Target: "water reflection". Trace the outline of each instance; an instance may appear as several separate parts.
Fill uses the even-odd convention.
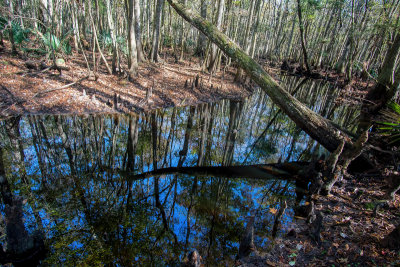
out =
[[[173,265],[182,261],[187,252],[197,249],[207,265],[231,265],[238,252],[239,243],[247,225],[254,215],[254,242],[257,249],[266,249],[275,236],[286,232],[293,218],[292,207],[295,201],[295,188],[289,181],[235,179],[177,174],[154,177],[133,181],[126,176],[169,167],[196,166],[221,166],[307,160],[314,154],[322,153],[322,149],[290,121],[259,91],[252,96],[242,101],[225,101],[191,107],[160,110],[152,113],[127,116],[106,115],[98,116],[31,116],[1,121],[0,133],[2,161],[0,168],[0,183],[2,198],[1,243],[8,256],[41,252],[45,243],[47,250],[45,264],[132,265]],[[333,86],[315,82],[284,78],[288,88],[314,110],[344,126],[350,125],[357,112],[335,105],[335,91]],[[11,224],[18,225],[19,241],[11,228]],[[22,243],[29,239],[31,253]]]

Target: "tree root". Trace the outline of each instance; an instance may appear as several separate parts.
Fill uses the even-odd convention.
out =
[[[321,194],[325,196],[329,194],[333,186],[337,181],[341,181],[343,177],[347,172],[347,170],[351,162],[361,155],[364,149],[366,143],[368,139],[368,130],[362,132],[357,140],[351,148],[345,148],[345,142],[344,137],[341,143],[336,150],[332,153],[327,162],[327,168],[324,176],[328,178],[325,183],[322,189]]]

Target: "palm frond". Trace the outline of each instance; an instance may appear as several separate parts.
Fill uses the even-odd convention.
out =
[[[394,102],[392,102],[388,104],[388,109],[381,111],[381,121],[377,121],[376,123],[379,124],[378,129],[379,130],[381,135],[383,136],[387,136],[390,140],[389,144],[397,143],[400,139],[400,105]]]

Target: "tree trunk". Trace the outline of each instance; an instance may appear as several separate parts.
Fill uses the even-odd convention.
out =
[[[128,26],[128,45],[129,51],[128,66],[131,77],[136,75],[137,67],[138,69],[137,50],[136,42],[135,27],[135,22],[134,15],[135,17],[134,8],[134,0],[124,0],[127,2],[125,2],[127,10]]]
[[[138,118],[134,116],[130,116],[129,119],[128,137],[127,146],[127,159],[126,170],[131,172],[134,171],[135,163],[135,155],[136,147],[138,140],[138,129],[139,131],[138,122]]]
[[[253,18],[256,1],[252,1],[251,7],[250,8],[250,12],[245,33],[244,43],[244,47],[246,54],[249,54],[250,50],[250,46],[249,37],[253,22]]]
[[[142,62],[146,61],[146,58],[144,54],[141,36],[140,16],[140,9],[139,0],[134,0],[134,6],[135,26],[136,42],[137,54],[138,62]]]
[[[307,73],[310,73],[310,67],[309,65],[307,52],[305,42],[304,31],[304,27],[302,19],[302,13],[300,0],[297,0],[297,11],[299,19],[299,23],[300,35],[301,43],[303,54],[304,62],[306,66]]]
[[[90,1],[89,3],[88,1],[89,5],[89,15],[92,25],[93,30],[93,34],[94,42],[95,42],[94,46],[97,46],[98,49],[101,57],[104,63],[109,74],[112,74],[112,71],[108,64],[106,59],[102,51],[98,40],[97,33],[96,25],[95,24],[92,13]]]
[[[252,1],[250,9],[250,12],[245,33],[243,46],[246,54],[249,54],[250,50],[250,43],[248,39],[249,39],[250,32],[253,20],[254,9],[255,7],[256,1]],[[239,67],[236,74],[235,81],[240,81],[242,77],[242,69]]]
[[[158,56],[159,42],[160,35],[161,17],[161,13],[163,8],[164,0],[157,0],[157,4],[156,11],[154,19],[155,24],[153,32],[153,41],[151,53],[151,60],[154,62],[158,62],[159,60]]]
[[[263,9],[261,5],[262,0],[259,0],[257,4],[257,12],[256,14],[257,20],[253,28],[254,28],[253,31],[252,39],[250,43],[250,52],[249,52],[251,57],[254,58],[255,50],[256,50],[256,46],[258,35],[258,30],[260,23],[261,17],[261,10]],[[262,15],[263,13],[262,17],[264,14],[263,12]]]
[[[373,89],[369,91],[366,97],[366,100],[363,105],[359,123],[358,132],[362,132],[372,126],[372,116],[377,115],[378,113],[394,96],[400,83],[400,69],[396,70],[396,61],[397,57],[400,53],[400,33],[397,33],[392,45],[389,49],[386,55],[385,59],[378,77],[378,81],[376,85]]]
[[[296,22],[295,15],[293,18],[291,30],[289,39],[286,51],[286,55],[285,53],[284,58],[285,60],[289,60],[290,58],[290,52],[292,44],[293,36],[295,25],[295,20]]]
[[[184,19],[182,19],[181,26],[181,38],[180,42],[181,44],[180,46],[181,50],[179,58],[180,61],[184,60],[183,59],[185,47],[185,28]],[[186,7],[187,1],[188,0],[183,0],[183,5],[185,5]]]
[[[39,8],[40,16],[42,17],[41,21],[44,25],[48,25],[48,24],[50,21],[48,9],[48,4],[47,0],[40,0],[39,5],[40,6]],[[43,30],[45,31],[46,30],[43,26]]]
[[[182,149],[179,153],[179,155],[178,168],[183,166],[183,165],[186,160],[187,155],[189,147],[189,143],[191,136],[191,135],[193,128],[193,118],[195,113],[195,109],[196,108],[192,107],[190,108],[190,112],[188,116],[187,125],[186,127],[184,141]]]
[[[336,69],[338,73],[344,73],[347,63],[347,57],[349,50],[350,43],[351,41],[349,36],[348,38],[343,51],[338,63],[337,62],[337,67]]]
[[[293,97],[276,82],[271,76],[266,73],[264,69],[239,48],[236,44],[220,31],[211,23],[203,19],[202,17],[173,0],[168,0],[171,6],[186,20],[202,32],[227,55],[237,62],[240,67],[261,87],[272,100],[275,103],[304,131],[326,148],[331,151],[335,150],[340,143],[342,138],[337,134],[338,130],[331,122],[317,114]]]
[[[114,30],[114,22],[112,14],[111,6],[110,5],[110,1],[106,1],[107,15],[107,20],[109,28],[112,41],[112,51],[113,55],[112,62],[112,73],[114,74],[116,73],[116,69],[117,51],[117,43],[116,36]]]
[[[352,0],[351,3],[351,19],[350,23],[351,23],[349,34],[349,39],[350,47],[347,71],[346,73],[347,79],[350,83],[351,80],[354,57],[354,14],[354,0]]]
[[[76,4],[77,3],[73,2],[71,3],[70,4],[70,10],[72,17],[72,24],[74,36],[74,45],[76,50],[78,51],[79,49],[80,36],[79,29],[79,25],[77,17],[78,16]]]
[[[221,30],[222,22],[223,21],[224,9],[225,2],[224,0],[220,0],[219,3],[217,18],[216,23],[216,28],[217,30]],[[208,69],[209,72],[215,72],[216,61],[217,57],[217,49],[216,45],[213,44],[211,47],[210,62]]]
[[[12,54],[17,54],[17,50],[14,39],[14,34],[12,24],[10,24],[9,37],[12,47]],[[12,17],[11,19],[13,19],[14,13],[14,9],[12,0],[10,0],[8,1],[9,7],[9,11]]]
[[[203,56],[205,55],[206,41],[206,36],[200,32],[199,34],[197,46],[195,55],[199,56]],[[206,0],[201,0],[201,14],[202,18],[207,19],[207,7]]]

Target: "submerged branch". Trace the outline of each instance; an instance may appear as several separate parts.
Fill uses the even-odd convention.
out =
[[[288,179],[290,180],[303,179],[298,176],[299,172],[309,163],[301,162],[290,162],[292,163],[274,164],[266,164],[242,166],[222,166],[200,167],[172,167],[156,170],[135,175],[126,175],[128,180],[138,180],[161,176],[165,175],[180,174],[192,175],[205,177],[210,176],[216,177],[237,178],[260,179],[264,180],[273,179]]]

